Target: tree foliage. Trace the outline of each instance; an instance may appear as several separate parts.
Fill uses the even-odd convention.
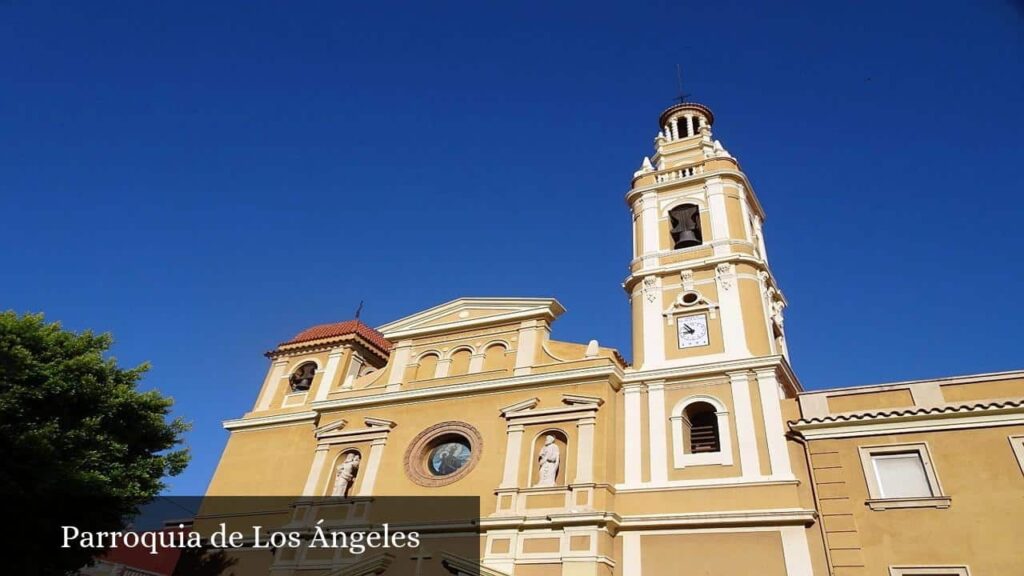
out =
[[[188,426],[181,418],[169,419],[173,400],[155,391],[140,392],[137,387],[148,365],[123,370],[107,353],[113,341],[109,334],[75,333],[62,329],[58,323],[47,323],[41,314],[0,313],[0,456],[0,496],[33,510],[21,532],[33,533],[22,542],[21,555],[29,557],[19,574],[60,574],[81,565],[89,557],[70,549],[55,555],[56,529],[71,520],[82,530],[119,531],[142,503],[149,501],[164,488],[163,478],[181,473],[188,461],[188,451],[180,446]]]

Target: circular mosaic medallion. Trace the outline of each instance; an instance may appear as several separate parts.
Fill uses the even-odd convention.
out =
[[[405,459],[406,474],[416,483],[423,486],[443,486],[457,481],[470,472],[479,459],[482,446],[482,439],[478,431],[470,425],[462,422],[451,421],[437,424],[421,432],[412,442],[406,452]]]

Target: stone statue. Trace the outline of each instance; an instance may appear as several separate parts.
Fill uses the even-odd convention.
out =
[[[349,452],[344,460],[337,468],[332,496],[336,496],[347,497],[349,490],[358,471],[361,458],[359,454],[354,452]]]
[[[559,468],[560,464],[560,451],[558,446],[555,442],[554,436],[549,434],[545,438],[545,443],[539,454],[539,479],[535,486],[554,486]]]

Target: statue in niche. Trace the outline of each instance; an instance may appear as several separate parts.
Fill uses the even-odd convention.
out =
[[[539,479],[535,486],[555,486],[556,479],[560,464],[560,451],[558,446],[555,442],[555,436],[548,434],[545,438],[545,442],[539,454]]]
[[[342,463],[338,465],[335,477],[335,482],[333,491],[331,495],[336,496],[347,497],[349,490],[358,471],[361,458],[359,454],[355,452],[349,452]]]

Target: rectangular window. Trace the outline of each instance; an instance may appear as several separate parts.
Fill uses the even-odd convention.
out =
[[[949,508],[950,498],[943,495],[926,443],[908,443],[908,444],[873,446],[863,446],[859,449],[869,496],[867,503],[872,510],[882,510],[894,508],[928,507]]]
[[[885,498],[897,498],[930,497],[934,495],[931,489],[920,453],[916,451],[911,452],[880,454],[873,454],[871,458],[879,487],[880,497]]]

